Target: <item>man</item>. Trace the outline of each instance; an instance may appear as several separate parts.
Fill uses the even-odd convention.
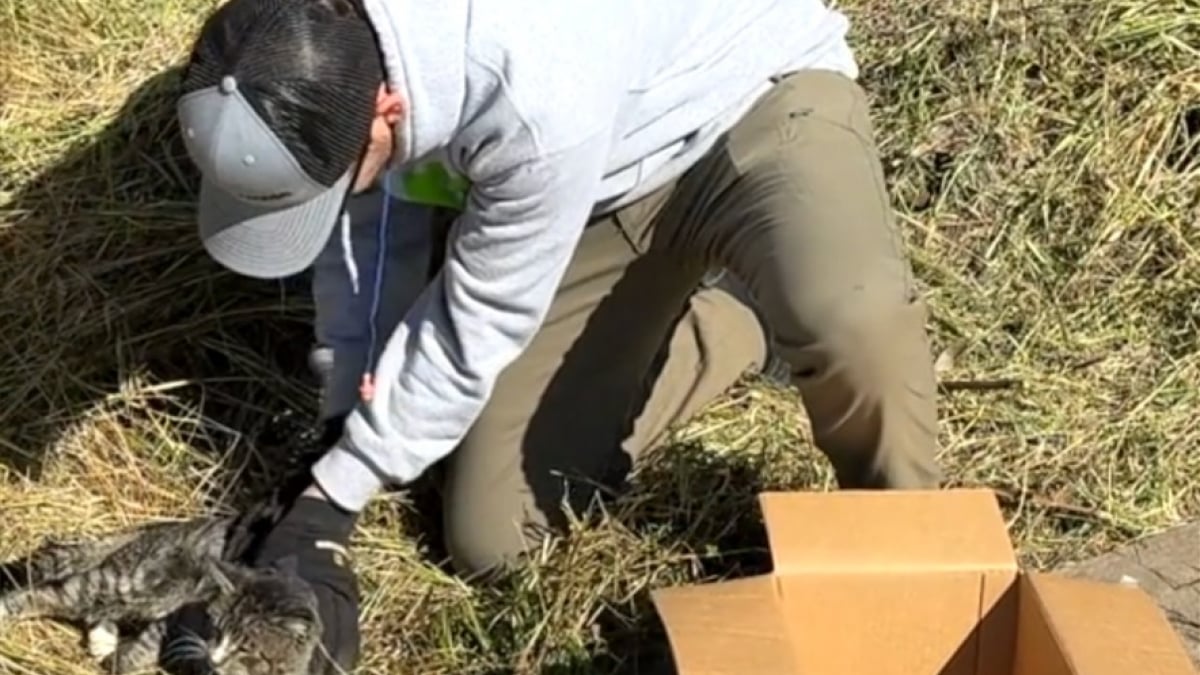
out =
[[[258,562],[296,555],[301,573],[323,586],[322,615],[344,627],[357,610],[353,576],[328,562],[366,503],[384,484],[406,485],[444,459],[447,546],[459,570],[475,574],[512,560],[563,520],[562,504],[582,508],[594,494],[587,479],[612,484],[638,456],[750,369],[762,369],[778,353],[812,420],[816,443],[832,462],[842,488],[918,488],[935,486],[935,386],[924,321],[892,217],[843,15],[814,0],[606,0],[602,2],[343,0],[228,0],[201,30],[178,109],[189,152],[204,175],[198,216],[209,254],[236,272],[258,278],[286,277],[316,265],[318,333],[327,339],[325,416],[346,421],[312,471],[312,484],[265,540]],[[434,208],[455,214],[444,257],[428,282],[403,300],[389,299],[391,241],[428,229],[422,214]],[[348,194],[377,196],[380,220],[342,217]],[[344,665],[357,653],[357,628],[324,638]],[[386,193],[417,203],[405,218],[394,218]],[[703,283],[709,270],[728,270],[727,283]]]

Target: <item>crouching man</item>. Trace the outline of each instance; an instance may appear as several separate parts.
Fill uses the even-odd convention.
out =
[[[332,0],[229,0],[203,25],[177,108],[190,155],[203,174],[198,220],[207,251],[223,265],[252,278],[279,278],[316,266],[316,298],[327,417],[345,422],[312,470],[312,485],[266,538],[259,561],[297,555],[302,575],[326,587],[321,613],[344,630],[327,630],[326,645],[344,667],[358,654],[354,576],[329,562],[367,501],[385,485],[405,485],[445,458],[446,541],[459,570],[474,574],[515,558],[564,519],[560,504],[587,505],[590,481],[608,482],[747,371],[783,363],[843,488],[923,488],[937,485],[935,384],[924,319],[890,209],[845,17],[817,0],[610,0],[603,2]],[[414,252],[427,223],[430,208],[455,214],[436,267]],[[376,201],[373,216],[349,217],[347,204]]]

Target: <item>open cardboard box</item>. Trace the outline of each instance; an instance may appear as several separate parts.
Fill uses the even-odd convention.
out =
[[[1154,600],[1137,587],[1092,582],[1020,570],[995,493],[978,488],[934,491],[858,491],[767,493],[760,496],[774,566],[773,573],[737,580],[662,589],[652,596],[668,635],[679,675],[1196,675],[1181,642]]]

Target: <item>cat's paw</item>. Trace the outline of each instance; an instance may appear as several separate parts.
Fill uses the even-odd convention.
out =
[[[117,649],[119,636],[117,626],[111,622],[104,621],[97,624],[90,629],[87,635],[87,645],[89,653],[95,660],[102,660],[114,654]]]

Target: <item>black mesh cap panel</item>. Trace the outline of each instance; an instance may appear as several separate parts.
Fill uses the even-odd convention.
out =
[[[243,96],[296,158],[306,173],[323,185],[331,186],[357,162],[367,143],[377,92],[385,76],[374,32],[362,11],[348,0],[230,0],[206,20],[192,52],[182,86],[182,94],[214,86],[227,74],[235,77]]]

